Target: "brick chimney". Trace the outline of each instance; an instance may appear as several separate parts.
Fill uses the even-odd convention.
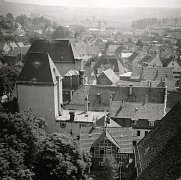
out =
[[[79,81],[80,85],[83,85],[84,83],[84,70],[80,70],[79,73]]]
[[[133,93],[133,84],[129,84],[129,95],[131,96]]]

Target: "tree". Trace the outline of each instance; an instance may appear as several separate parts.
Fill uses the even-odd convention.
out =
[[[18,77],[19,73],[13,66],[9,66],[7,67],[3,66],[0,70],[0,98],[3,94],[7,94],[12,93],[13,89]]]
[[[110,156],[106,156],[103,160],[103,174],[102,172],[103,179],[107,180],[111,180],[115,179],[115,178],[117,175],[118,169],[118,165],[115,159],[112,155],[108,155]]]
[[[33,166],[36,155],[38,148],[38,143],[45,135],[44,126],[45,128],[45,122],[43,119],[35,117],[35,114],[27,112],[28,113],[22,113],[10,114],[0,113],[0,170],[1,178],[5,180],[6,179],[13,180],[17,179],[22,180],[32,180],[35,175],[33,171]]]
[[[67,180],[78,179],[82,179],[85,177],[86,173],[89,168],[91,163],[91,156],[85,153],[82,153],[74,141],[69,137],[65,135],[54,133],[56,134],[51,134],[46,137],[40,144],[35,167],[35,171],[39,180]]]

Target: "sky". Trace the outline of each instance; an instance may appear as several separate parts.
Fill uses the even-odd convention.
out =
[[[111,8],[115,8],[134,7],[151,7],[176,8],[181,8],[181,0],[5,0],[7,1],[25,3],[35,4],[44,5],[53,5],[60,6],[79,7],[92,7]]]

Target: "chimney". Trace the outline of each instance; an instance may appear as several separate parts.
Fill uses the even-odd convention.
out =
[[[132,95],[133,93],[133,85],[131,84],[129,84],[129,95]]]
[[[70,117],[70,121],[73,122],[75,117],[75,112],[69,112]]]
[[[113,95],[111,93],[110,98],[109,105],[111,108],[113,97]]]
[[[84,83],[84,70],[80,70],[79,73],[79,79],[80,85],[83,85]]]
[[[145,103],[143,104],[147,104],[148,102],[148,95],[145,95]]]
[[[89,112],[88,111],[88,95],[86,95],[85,100],[85,113]]]

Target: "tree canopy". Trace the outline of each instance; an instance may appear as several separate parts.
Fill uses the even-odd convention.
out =
[[[91,163],[91,158],[90,154],[85,152],[81,152],[80,150],[73,139],[63,134],[59,134],[55,133],[56,134],[51,134],[49,135],[40,143],[39,150],[37,157],[36,171],[39,180],[63,180],[80,179],[84,179],[87,172],[90,167]]]
[[[69,180],[76,179],[78,180],[85,179],[86,175],[90,168],[91,164],[91,155],[87,152],[82,152],[79,148],[77,142],[67,135],[61,134],[56,133],[47,135],[45,131],[46,124],[44,119],[38,117],[31,112],[23,112],[12,114],[0,113],[0,173],[3,180],[17,180],[15,179],[24,180]]]
[[[9,114],[1,113],[0,116],[0,171],[1,177],[5,180],[9,179],[13,180],[17,179],[22,180],[32,180],[35,175],[33,171],[33,166],[38,148],[38,142],[44,137],[45,133],[43,129],[45,125],[44,120],[36,117],[33,113],[25,113]]]
[[[0,96],[4,95],[2,94],[7,94],[12,93],[12,91],[17,80],[19,73],[13,66],[6,66],[8,67],[2,66],[4,67],[0,68]]]
[[[115,179],[115,178],[117,175],[118,170],[118,166],[117,162],[113,156],[111,155],[107,156],[103,159],[103,171],[102,175],[105,180],[111,180]]]

